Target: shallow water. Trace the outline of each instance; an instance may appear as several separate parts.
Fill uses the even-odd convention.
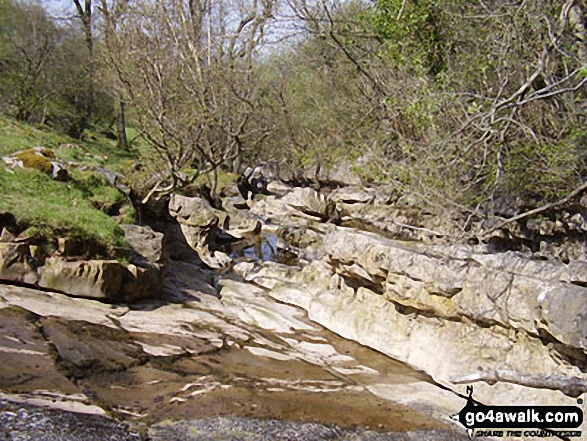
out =
[[[294,266],[298,264],[298,260],[296,254],[290,251],[287,245],[280,240],[277,234],[263,232],[259,234],[240,242],[229,245],[227,250],[230,258],[237,262],[242,261],[259,262],[264,261],[275,262]]]

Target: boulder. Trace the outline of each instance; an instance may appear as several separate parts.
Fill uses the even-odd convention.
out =
[[[226,229],[226,233],[233,238],[240,239],[246,238],[256,234],[260,233],[262,225],[260,221],[252,217],[242,216],[238,213],[230,214],[229,223],[229,228]]]
[[[159,294],[161,282],[161,270],[154,266],[141,268],[133,264],[124,264],[114,260],[67,261],[57,257],[47,258],[45,265],[39,269],[40,278],[38,285],[44,288],[61,292],[75,296],[113,301],[122,301],[126,302],[133,301],[148,297],[154,297]]]
[[[350,204],[359,203],[367,204],[375,201],[377,194],[374,189],[357,187],[342,187],[332,191],[329,195],[329,199],[335,202],[342,202]]]
[[[149,297],[157,297],[160,293],[166,268],[167,260],[167,256],[164,250],[163,243],[164,237],[163,233],[153,231],[151,227],[127,224],[121,226],[125,233],[125,237],[132,251],[129,257],[131,264],[127,266],[128,272],[125,276],[123,283],[122,290],[126,298],[131,300]]]
[[[30,149],[17,152],[10,157],[4,157],[3,160],[12,167],[22,167],[34,169],[51,175],[55,180],[64,181],[69,179],[69,173],[63,164],[56,161],[56,155],[52,150],[42,147],[35,147]]]
[[[288,193],[292,190],[292,187],[280,181],[273,181],[268,183],[267,187],[267,191],[272,194],[278,195],[279,196],[283,196]]]
[[[541,312],[540,316],[545,328],[558,341],[565,342],[570,346],[584,349],[587,349],[587,336],[585,330],[587,330],[587,291],[584,287],[576,286],[566,286],[559,284],[560,285],[548,290],[542,291],[538,297],[538,305]]]
[[[315,185],[321,185],[333,187],[338,186],[348,186],[346,185],[359,186],[362,184],[362,180],[354,170],[351,162],[345,161],[331,167],[312,165],[302,168],[295,169],[286,164],[280,163],[270,162],[263,164],[263,169],[266,177],[272,180],[276,180],[300,186]]]
[[[313,189],[308,187],[302,188],[297,187],[293,189],[293,191],[285,195],[282,199],[286,204],[311,216],[315,216],[323,219],[327,218],[335,213],[336,207],[334,203],[326,198],[323,194],[319,193]]]
[[[156,297],[160,294],[164,273],[164,258],[162,248],[163,234],[153,232],[150,228],[133,225],[125,225],[124,229],[132,251],[129,257],[131,263],[122,263],[115,260],[71,260],[71,256],[80,256],[85,249],[84,244],[68,238],[59,238],[57,255],[47,258],[46,251],[43,247],[28,244],[26,240],[15,242],[0,242],[0,279],[54,290],[75,296],[102,299],[110,301],[133,301],[149,297]]]
[[[163,283],[164,269],[163,265],[153,264],[139,266],[134,264],[129,264],[125,266],[127,271],[123,271],[122,287],[121,291],[123,300],[127,302],[135,301],[147,298],[159,297]]]
[[[115,173],[109,170],[105,169],[101,167],[96,167],[92,170],[99,174],[106,178],[106,179],[111,186],[119,191],[126,196],[129,197],[131,192],[131,189],[123,183],[124,177],[120,174]]]
[[[228,197],[223,200],[223,206],[228,210],[245,210],[249,209],[248,201],[244,198],[237,191],[237,195]]]
[[[279,181],[288,182],[294,180],[294,174],[291,168],[288,164],[276,161],[270,161],[260,164],[262,168],[263,174],[270,182],[272,181],[274,182]]]
[[[343,215],[343,224],[361,230],[375,232],[385,237],[402,240],[436,241],[443,236],[462,234],[456,230],[455,223],[437,214],[414,208],[402,208],[395,205],[386,205],[381,202],[393,194],[389,191],[376,190],[374,194],[374,203],[360,203],[336,202]]]
[[[127,270],[124,265],[115,260],[67,261],[57,257],[48,258],[43,267],[39,270],[40,274],[39,286],[76,296],[112,300],[122,300],[122,283]]]
[[[342,162],[331,168],[327,171],[327,176],[326,180],[331,183],[335,183],[343,186],[352,185],[356,186],[362,184],[361,178],[353,171],[353,167],[351,163],[347,162]]]
[[[186,243],[197,253],[202,261],[211,268],[225,268],[230,264],[231,260],[226,254],[218,250],[217,240],[221,229],[218,225],[228,226],[228,217],[227,213],[212,208],[206,200],[196,197],[188,197],[176,194],[172,194],[170,198],[169,207],[169,212],[171,216],[177,220]]]
[[[155,232],[149,227],[129,224],[120,225],[124,231],[127,242],[133,251],[131,258],[133,263],[150,262],[150,263],[163,264],[165,260],[163,245],[163,241],[164,237],[163,233]]]
[[[25,243],[5,242],[0,242],[0,279],[3,280],[28,284],[35,284],[38,279],[36,269],[39,263],[33,256],[31,251],[31,247]]]
[[[223,224],[226,217],[226,213],[215,209],[204,199],[196,197],[188,197],[176,194],[171,194],[169,204],[169,214],[181,224],[192,227],[201,228],[210,227],[214,225]]]

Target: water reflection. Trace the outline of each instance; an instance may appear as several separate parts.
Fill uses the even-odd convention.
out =
[[[287,245],[283,243],[276,234],[270,233],[264,233],[254,236],[245,241],[230,245],[229,256],[236,261],[270,261],[293,266],[298,265],[298,259],[296,254],[286,249]]]

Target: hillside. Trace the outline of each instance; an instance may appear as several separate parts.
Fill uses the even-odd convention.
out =
[[[54,160],[64,166],[69,177],[62,181],[55,180],[46,172],[34,168],[8,167],[4,164],[0,169],[0,190],[4,196],[0,199],[0,209],[9,223],[5,225],[13,228],[12,234],[36,235],[35,240],[48,246],[56,247],[55,240],[59,237],[66,237],[93,244],[89,246],[96,254],[106,256],[118,256],[125,245],[124,235],[118,224],[134,222],[134,210],[127,195],[115,188],[108,180],[108,173],[128,173],[139,157],[136,151],[121,151],[115,147],[113,142],[99,135],[89,135],[90,141],[75,140],[47,128],[40,128],[0,116],[0,155],[8,158],[36,147],[43,147],[54,155]],[[123,174],[115,178],[122,184],[127,181]],[[8,214],[12,214],[16,223],[11,226]]]

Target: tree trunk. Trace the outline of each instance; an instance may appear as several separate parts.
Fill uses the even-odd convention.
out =
[[[232,166],[232,172],[236,174],[239,174],[241,170],[242,162],[242,154],[240,142],[237,141],[237,148],[236,155],[233,161]]]
[[[92,0],[86,0],[83,7],[79,0],[73,0],[78,13],[78,18],[82,21],[86,46],[88,51],[88,64],[87,68],[89,77],[88,94],[88,100],[85,104],[83,110],[86,114],[82,117],[84,123],[82,127],[82,131],[87,128],[87,124],[91,118],[94,112],[95,88],[94,82],[95,76],[95,68],[94,45],[92,15]]]
[[[218,166],[215,166],[213,170],[213,180],[212,184],[211,195],[212,199],[215,199],[216,197],[217,190],[218,184]]]
[[[122,97],[118,97],[118,102],[116,119],[117,123],[116,125],[117,133],[117,147],[127,151],[129,148],[126,132],[125,109],[126,104]]]

